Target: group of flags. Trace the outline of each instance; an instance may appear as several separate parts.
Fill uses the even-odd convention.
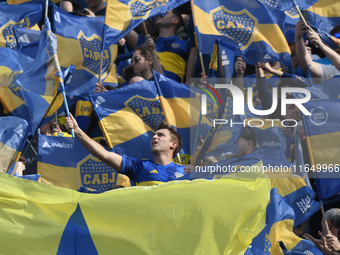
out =
[[[190,174],[177,181],[154,187],[140,188],[134,187],[97,194],[84,194],[74,191],[83,188],[104,191],[116,185],[130,187],[130,181],[89,154],[79,142],[73,138],[38,135],[38,172],[49,186],[18,179],[3,174],[1,179],[0,200],[2,210],[1,225],[12,232],[4,234],[2,239],[5,254],[13,254],[12,242],[20,240],[21,245],[13,248],[38,253],[42,249],[56,254],[101,253],[111,250],[117,253],[128,253],[187,254],[282,254],[286,251],[279,246],[280,240],[289,251],[321,254],[313,244],[294,235],[292,229],[304,222],[320,208],[314,200],[315,194],[303,178],[295,176],[253,176],[249,178],[237,175],[220,178],[220,174]],[[206,156],[215,156],[227,151],[235,154],[242,129],[226,126],[212,127],[212,118],[231,118],[232,101],[227,92],[218,91],[221,98],[221,104],[209,101],[210,115],[201,117],[200,97],[207,91],[194,89],[154,72],[155,81],[145,81],[116,90],[98,94],[91,94],[98,79],[105,83],[117,83],[114,62],[117,56],[117,41],[146,19],[176,7],[188,1],[139,1],[115,0],[107,2],[106,16],[93,18],[72,16],[53,4],[49,7],[50,18],[42,19],[44,7],[33,2],[17,5],[0,4],[0,86],[0,99],[8,113],[17,117],[0,117],[1,172],[6,172],[18,158],[29,135],[51,118],[66,99],[71,103],[72,97],[90,94],[90,101],[110,150],[123,155],[141,158],[152,158],[151,151],[146,149],[154,132],[162,120],[175,127],[184,139],[183,148],[175,160],[184,165],[189,164],[193,155],[196,163]],[[283,35],[288,22],[298,18],[291,1],[259,1],[219,1],[191,0],[198,46],[202,53],[212,54],[210,73],[216,76],[222,68],[227,79],[232,77],[235,56],[241,55],[247,63],[279,61],[285,65],[290,65],[290,52]],[[336,112],[338,102],[339,88],[332,79],[321,86],[310,88],[314,100],[306,104],[313,116],[303,118],[312,163],[326,170],[332,163],[335,172],[339,152],[334,142],[340,129]],[[218,164],[233,166],[270,166],[291,167],[283,152],[286,145],[282,126],[254,128],[260,148],[250,155],[241,159],[227,159]],[[328,32],[338,20],[332,12],[333,0],[320,0],[302,4],[302,8],[308,9],[309,22]],[[338,193],[340,189],[338,180],[320,177],[317,181],[319,199],[325,200]],[[202,136],[203,144],[195,155],[198,136]],[[44,19],[43,31],[36,30],[36,25]],[[317,6],[329,3],[323,13]],[[267,144],[275,139],[277,147]],[[239,123],[249,116],[240,116]],[[22,209],[23,213],[18,213],[18,205]],[[199,178],[212,180],[193,180]]]

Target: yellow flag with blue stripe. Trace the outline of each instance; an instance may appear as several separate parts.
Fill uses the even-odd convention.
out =
[[[210,54],[213,47],[214,41],[217,37],[228,43],[235,45],[242,51],[244,59],[247,63],[252,64],[259,62],[272,62],[279,61],[285,65],[290,67],[290,50],[287,44],[283,33],[284,27],[285,15],[280,11],[255,0],[231,0],[227,1],[215,0],[211,1],[199,0],[192,0],[192,7],[196,34],[198,46],[201,52]]]
[[[104,28],[104,17],[84,17],[72,15],[68,13],[56,6],[52,5],[53,20],[52,25],[52,30],[55,34],[57,38],[58,48],[58,54],[62,71],[66,70],[72,63],[75,67],[71,83],[66,87],[67,95],[77,95],[93,93],[96,84],[99,80],[99,75],[103,83],[108,83],[117,84],[117,80],[114,62],[117,56],[117,44],[112,45],[104,50],[102,50],[102,39]],[[101,74],[100,75],[101,57],[101,52],[103,53]]]
[[[247,179],[233,178],[224,178],[217,180],[174,181],[156,186],[144,187],[133,187],[115,190],[99,194],[90,194],[80,193],[72,190],[29,181],[3,174],[0,177],[0,207],[7,210],[0,210],[0,215],[2,254],[7,255],[28,251],[33,254],[39,254],[43,251],[49,254],[127,254],[131,255],[144,254],[166,255],[171,254],[243,254],[255,236],[264,228],[265,220],[265,213],[269,198],[270,183],[264,178],[251,178]],[[233,196],[225,196],[221,201],[221,193],[226,194],[233,194]],[[12,245],[19,240],[21,245]]]
[[[1,101],[8,112],[15,116],[21,117],[32,123],[31,128],[32,134],[38,126],[49,106],[54,96],[56,96],[56,100],[47,114],[47,116],[52,116],[55,111],[60,107],[63,101],[62,95],[57,93],[60,86],[63,83],[60,70],[57,53],[57,44],[55,36],[51,31],[48,19],[46,18],[44,28],[40,36],[38,47],[38,51],[34,60],[31,65],[22,72],[18,74],[17,78],[7,87],[0,88],[1,90]],[[29,57],[26,56],[22,59],[26,61]],[[23,60],[17,59],[18,63]],[[33,112],[33,110],[39,110],[37,111]]]
[[[127,186],[131,186],[130,181],[128,177],[120,174],[116,171],[90,154],[80,143],[78,140],[70,137],[66,137],[38,135],[38,154],[37,171],[42,177],[44,183],[76,190],[82,187],[94,190],[105,191],[115,185]]]
[[[181,164],[187,165],[190,158],[190,129],[191,125],[190,116],[190,90],[189,86],[178,83],[155,72],[154,74],[160,86],[156,86],[155,81],[142,81],[113,91],[91,95],[92,105],[103,133],[110,148],[114,147],[115,151],[120,154],[136,158],[146,159],[147,158],[152,159],[153,155],[150,150],[145,149],[150,143],[152,136],[160,124],[163,120],[174,127],[184,140],[182,149],[179,153],[181,157]]]

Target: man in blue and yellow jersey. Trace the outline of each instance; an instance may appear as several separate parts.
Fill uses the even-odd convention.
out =
[[[182,22],[182,17],[178,10],[174,9],[166,12],[165,16],[157,16],[156,24],[159,30],[159,36],[155,42],[155,49],[158,54],[160,62],[165,69],[164,74],[167,77],[182,83],[185,74],[187,57],[188,59],[187,41],[181,39],[175,35],[177,29],[181,26]],[[141,36],[134,31],[131,31],[125,38],[128,45],[133,48],[140,45],[145,41],[145,37]]]
[[[173,156],[177,154],[182,149],[182,139],[175,129],[164,122],[161,123],[158,129],[154,134],[151,143],[151,149],[154,156],[154,161],[148,160],[143,160],[121,156],[113,152],[107,150],[89,137],[80,129],[76,121],[71,114],[70,118],[66,118],[66,126],[68,130],[73,129],[76,137],[90,153],[113,168],[118,172],[126,175],[138,185],[153,185],[173,180],[178,178],[184,175],[184,166],[175,164],[172,160]]]

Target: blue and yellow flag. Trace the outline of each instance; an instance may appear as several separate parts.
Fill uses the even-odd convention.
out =
[[[227,84],[231,84],[231,79],[233,74],[234,68],[234,62],[235,56],[239,55],[243,55],[242,54],[237,46],[227,43],[220,39],[216,39],[215,42],[211,57],[210,64],[209,62],[208,78],[217,77],[224,77],[227,79],[226,82]]]
[[[213,181],[202,180],[188,181],[174,181],[156,186],[123,188],[99,194],[89,194],[35,182],[29,181],[3,174],[0,179],[0,207],[7,209],[0,211],[2,254],[7,255],[20,253],[24,250],[34,254],[39,254],[42,250],[49,254],[127,254],[131,255],[140,254],[170,255],[195,254],[243,254],[254,238],[264,227],[266,217],[265,213],[269,198],[270,183],[264,178],[252,179],[224,178]],[[233,196],[226,196],[221,201],[221,191],[225,194],[233,194]],[[19,240],[21,245],[12,245]]]
[[[71,15],[53,4],[52,12],[53,14],[52,31],[57,35],[58,49],[58,53],[61,69],[64,70],[73,64],[76,68],[73,74],[73,79],[66,89],[68,95],[77,95],[93,93],[96,84],[99,80],[100,64],[102,48],[102,36],[104,28],[104,17],[83,17]],[[116,44],[109,47],[103,51],[103,60],[101,76],[102,82],[116,84],[117,80],[114,63],[117,55],[117,46]]]
[[[159,84],[159,90],[154,81],[142,81],[113,91],[91,95],[92,105],[106,140],[110,148],[114,147],[117,153],[137,158],[146,158],[153,159],[153,155],[151,149],[147,149],[152,139],[153,134],[164,119],[167,123],[177,128],[177,131],[183,139],[183,149],[179,152],[182,165],[188,164],[190,152],[190,90],[189,86],[178,83],[155,72],[155,77]]]
[[[282,255],[284,254],[279,244],[279,241],[284,243],[285,247],[291,252],[287,254],[294,254],[294,252],[301,252],[302,254],[323,255],[315,246],[312,242],[300,238],[293,233],[293,229],[295,216],[294,212],[290,206],[285,202],[283,198],[277,190],[278,189],[272,189],[270,193],[270,202],[267,207],[266,216],[266,226],[258,236],[254,238],[251,247],[245,254],[249,255],[253,254],[278,255]]]
[[[19,159],[20,153],[24,146],[28,135],[29,125],[24,119],[16,117],[8,116],[0,117],[0,172],[7,172],[10,167]]]
[[[158,0],[150,1],[128,0],[111,0],[107,2],[105,20],[105,30],[103,36],[104,39],[103,44],[103,49],[106,49],[113,44],[117,43],[119,39],[123,38],[125,36],[133,29],[150,17],[161,15],[164,15],[166,11],[171,10],[189,1],[190,0]]]
[[[129,178],[124,175],[119,174],[112,168],[91,155],[81,144],[78,140],[70,137],[61,137],[38,135],[38,156],[37,171],[42,177],[44,183],[77,190],[81,187],[103,191],[115,185],[131,186]]]
[[[5,4],[1,4],[0,7],[0,47],[6,47],[14,49],[17,49],[17,43],[14,32],[14,27],[32,27],[39,22],[42,18],[42,6],[38,4],[23,4],[19,6],[9,5]]]
[[[22,73],[33,64],[34,60],[34,59],[31,58],[12,49],[8,48],[1,48],[0,46],[0,87],[10,87],[14,80],[16,80],[21,73]]]
[[[331,29],[336,26],[340,24],[340,17],[339,10],[338,1],[334,0],[321,0],[317,1],[311,1],[314,3],[307,8],[308,14],[308,21],[313,25],[318,28],[324,30],[322,31],[330,32]]]
[[[236,46],[242,51],[245,61],[250,64],[254,64],[258,62],[272,62],[279,61],[285,65],[290,67],[290,50],[283,36],[285,15],[280,11],[269,6],[264,5],[258,1],[254,0],[245,0],[217,1],[194,0],[191,2],[194,17],[194,21],[197,39],[199,49],[204,53],[210,54],[213,47],[214,40],[218,38]]]
[[[340,157],[340,150],[339,146],[340,138],[340,119],[337,110],[340,106],[340,99],[328,99],[324,100],[316,100],[310,101],[304,104],[305,108],[312,114],[308,116],[303,115],[303,121],[309,155],[312,166],[308,166],[308,170],[313,172],[313,174],[316,179],[317,190],[319,198],[323,200],[330,198],[340,192],[340,179],[338,178],[339,166],[338,158]]]
[[[47,114],[47,116],[52,116],[55,111],[61,106],[63,99],[61,94],[58,95],[58,89],[62,87],[63,79],[58,60],[56,39],[50,28],[50,23],[46,17],[44,29],[41,33],[35,60],[34,60],[32,64],[21,73],[20,73],[15,81],[6,88],[1,88],[1,101],[7,111],[12,115],[20,117],[25,119],[31,123],[31,132],[33,133],[44,116],[55,95],[56,99],[55,102]]]
[[[337,77],[333,77],[335,78],[330,79],[311,87],[308,87],[304,88],[307,89],[311,94],[311,99],[309,100],[329,99],[335,99],[340,98],[340,82],[339,84],[340,79]],[[303,98],[305,94],[301,93],[294,93],[295,98]]]
[[[245,176],[248,176],[254,173],[266,174],[270,179],[272,188],[277,188],[279,193],[284,199],[287,204],[294,210],[296,217],[294,226],[298,226],[304,222],[316,212],[320,207],[319,203],[314,201],[315,196],[315,192],[305,184],[303,179],[295,174],[295,170],[290,162],[287,161],[281,147],[267,147],[256,149],[254,152],[242,157],[225,159],[217,163],[201,167],[195,165],[195,171],[179,179],[191,179],[189,180],[200,178],[211,179],[215,179],[228,174],[239,172]]]

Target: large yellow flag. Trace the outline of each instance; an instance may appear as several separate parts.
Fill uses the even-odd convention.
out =
[[[269,200],[270,182],[264,178],[235,179],[229,178],[214,180],[174,181],[156,186],[142,187],[133,187],[109,191],[101,194],[86,194],[67,189],[21,179],[4,174],[0,174],[0,236],[1,254],[130,254],[160,254],[164,255],[171,254],[243,254],[251,243],[253,238],[264,228],[266,208]]]

